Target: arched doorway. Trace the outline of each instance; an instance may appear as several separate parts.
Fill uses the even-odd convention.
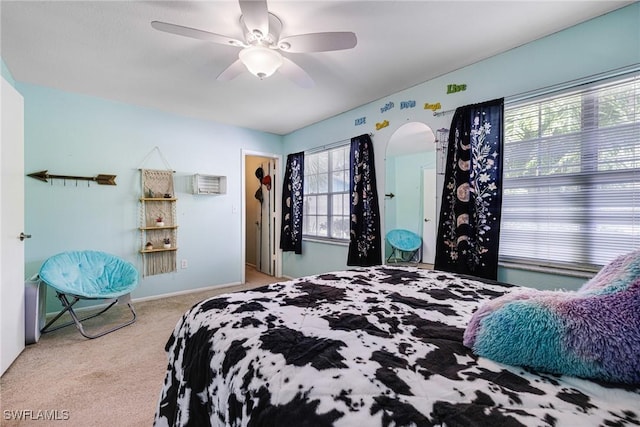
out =
[[[387,145],[385,156],[385,233],[391,230],[399,228],[411,230],[423,238],[422,256],[422,263],[433,264],[435,258],[436,214],[436,153],[435,136],[431,128],[422,122],[409,122],[397,129],[391,136]],[[385,251],[385,260],[389,256],[391,249],[387,244]]]

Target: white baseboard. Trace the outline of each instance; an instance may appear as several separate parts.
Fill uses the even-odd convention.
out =
[[[149,301],[166,298],[195,293],[202,292],[210,290],[218,290],[240,285],[241,285],[241,282],[234,282],[227,284],[216,285],[195,289],[187,290],[168,293],[138,298],[132,299],[132,302],[140,302]]]

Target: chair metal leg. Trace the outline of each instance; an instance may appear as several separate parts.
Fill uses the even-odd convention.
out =
[[[419,263],[419,254],[420,248],[415,250],[411,252],[405,251],[392,247],[392,251],[387,259],[387,263],[391,263],[391,259],[393,258],[393,262],[396,263],[401,262],[405,263],[409,262],[414,263]],[[409,256],[405,255],[409,253]]]
[[[392,250],[388,257],[386,261],[388,263],[390,263],[390,261],[394,255],[396,250],[394,249],[396,248],[392,247]]]
[[[73,308],[73,306],[82,298],[74,297],[74,301],[70,303],[66,294],[57,293],[58,298],[61,302],[63,306],[63,310],[59,313],[42,328],[41,333],[51,332],[74,324],[81,334],[85,337],[91,339],[97,338],[127,326],[135,322],[137,316],[132,304],[129,300],[127,304],[132,314],[132,319],[97,334],[90,334],[85,331],[82,322],[96,317],[104,313],[116,304],[118,303],[118,298],[112,302],[105,308],[96,313],[81,319],[77,315]],[[66,312],[68,311],[73,321],[59,325],[54,328],[50,328],[51,325],[62,316]]]
[[[419,255],[420,249],[419,247],[418,249],[414,250],[407,259],[407,262],[416,263],[416,264],[419,263],[420,259],[420,253]]]

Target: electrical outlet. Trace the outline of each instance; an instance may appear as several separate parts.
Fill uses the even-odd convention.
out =
[[[182,259],[181,262],[181,267],[182,269],[186,269],[188,266],[188,261],[186,259]]]

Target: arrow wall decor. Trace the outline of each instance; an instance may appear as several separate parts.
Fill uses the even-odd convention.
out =
[[[80,180],[87,181],[92,181],[97,183],[101,185],[116,185],[115,179],[117,175],[100,174],[94,177],[69,176],[67,175],[58,175],[48,174],[47,170],[36,172],[37,173],[28,174],[28,176],[39,180],[44,182],[48,182],[48,179],[53,179],[76,180],[76,182]]]

